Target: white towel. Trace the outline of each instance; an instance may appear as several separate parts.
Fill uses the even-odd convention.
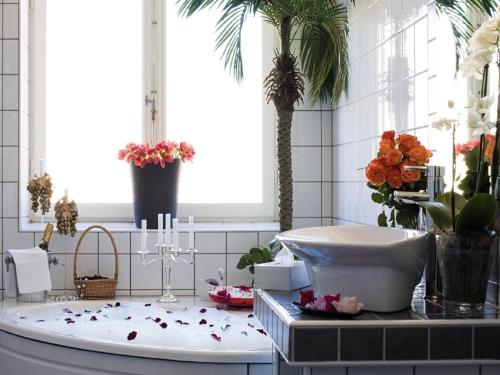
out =
[[[51,278],[50,277],[47,252],[38,248],[26,249],[7,250],[7,255],[11,255],[14,260],[17,278],[17,285],[18,289],[21,294],[52,290]],[[7,282],[7,294],[11,296],[12,290],[12,282]],[[9,273],[12,272],[13,268],[9,268]]]

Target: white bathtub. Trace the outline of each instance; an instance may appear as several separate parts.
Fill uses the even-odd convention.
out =
[[[248,373],[266,375],[271,373],[272,345],[270,338],[259,330],[262,326],[250,311],[220,311],[209,303],[199,306],[184,303],[173,305],[160,305],[143,300],[139,301],[120,299],[120,305],[116,307],[116,301],[81,301],[65,303],[23,304],[4,302],[0,311],[0,375],[23,374],[49,375],[78,374],[191,374],[244,375]],[[134,331],[138,334],[134,339],[128,341],[128,335]],[[162,328],[162,323],[166,323],[166,328]]]

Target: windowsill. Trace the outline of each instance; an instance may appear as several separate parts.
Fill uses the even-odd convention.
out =
[[[279,222],[257,222],[255,223],[195,223],[194,228],[196,232],[279,232]],[[98,222],[85,223],[77,223],[77,231],[82,232],[91,225],[100,225],[112,232],[140,232],[140,228],[137,228],[134,223]],[[47,223],[37,223],[33,222],[23,223],[21,220],[20,225],[20,232],[43,232]],[[179,223],[179,232],[188,232],[188,223]],[[151,231],[156,231],[156,229],[151,229]]]

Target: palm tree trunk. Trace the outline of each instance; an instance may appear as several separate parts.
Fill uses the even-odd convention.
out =
[[[292,169],[291,146],[291,130],[293,114],[293,104],[291,108],[282,110],[277,107],[277,150],[278,168],[280,212],[279,211],[280,227],[280,232],[286,231],[292,229],[293,205],[293,186]]]

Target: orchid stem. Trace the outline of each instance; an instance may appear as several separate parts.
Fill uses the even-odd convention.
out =
[[[451,206],[452,224],[453,232],[455,232],[455,215],[456,211],[455,204],[455,189],[456,167],[456,160],[455,137],[456,127],[455,123],[453,123],[452,134],[452,156],[453,154],[452,161],[452,174],[451,197]]]

